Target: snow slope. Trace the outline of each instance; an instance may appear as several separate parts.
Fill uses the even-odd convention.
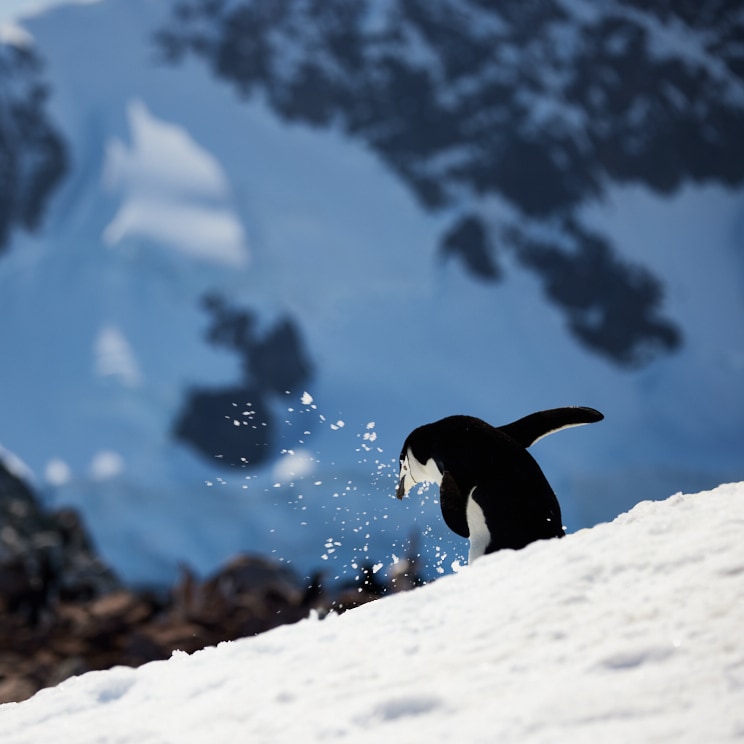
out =
[[[643,502],[614,521],[566,537],[484,557],[470,568],[408,593],[396,595],[322,621],[311,619],[264,634],[134,669],[118,668],[73,678],[22,703],[0,706],[0,739],[8,744],[45,741],[118,743],[231,741],[476,742],[728,742],[744,737],[744,647],[742,643],[744,564],[741,535],[744,524],[744,482],[693,495],[678,494],[662,502]]]

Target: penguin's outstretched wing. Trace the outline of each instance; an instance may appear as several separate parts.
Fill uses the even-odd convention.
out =
[[[466,497],[462,494],[461,490],[452,476],[449,472],[444,472],[440,486],[440,503],[443,516],[445,522],[450,529],[460,536],[468,538],[470,535],[466,515]]]
[[[509,424],[497,428],[526,448],[529,447],[543,437],[562,429],[600,421],[604,418],[603,414],[593,408],[573,406],[550,409],[531,414]]]

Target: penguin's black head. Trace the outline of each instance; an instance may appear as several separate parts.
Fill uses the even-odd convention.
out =
[[[400,456],[400,479],[395,494],[400,500],[417,484],[423,482],[433,482],[441,486],[446,471],[451,473],[461,470],[460,465],[472,455],[472,440],[493,431],[493,427],[482,420],[474,417],[462,415],[454,415],[419,427],[411,432],[404,443]]]
[[[415,430],[407,437],[400,454],[400,472],[399,481],[396,491],[397,498],[402,500],[405,495],[416,485],[423,482],[433,482],[441,484],[444,473],[444,466],[441,459],[437,454],[436,442],[432,436],[431,425],[426,425]]]

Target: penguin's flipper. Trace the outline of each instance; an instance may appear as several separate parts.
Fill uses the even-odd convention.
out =
[[[450,529],[460,536],[468,538],[470,535],[466,515],[466,500],[456,482],[449,472],[444,472],[440,486],[440,503],[443,516],[445,522]]]
[[[497,428],[526,448],[529,447],[543,437],[562,429],[600,421],[604,418],[603,414],[593,408],[573,406],[545,410],[531,414],[509,424]]]

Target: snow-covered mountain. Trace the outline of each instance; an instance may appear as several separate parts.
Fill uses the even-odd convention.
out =
[[[500,425],[536,409],[571,404],[592,405],[607,416],[603,424],[547,438],[534,449],[560,499],[569,531],[610,518],[638,501],[743,478],[744,412],[744,154],[744,76],[737,36],[744,23],[738,3],[700,3],[678,9],[629,1],[596,8],[586,3],[366,2],[105,0],[53,9],[24,21],[0,51],[0,150],[3,154],[0,253],[0,442],[28,463],[48,501],[80,506],[105,557],[127,578],[147,582],[171,577],[179,561],[206,571],[237,551],[265,552],[305,570],[328,564],[331,575],[347,573],[363,558],[389,563],[417,533],[428,563],[447,573],[466,548],[444,528],[431,492],[399,505],[391,498],[399,448],[410,428],[452,413],[470,413]]]
[[[320,621],[313,618],[251,637],[132,669],[121,667],[73,678],[24,702],[0,706],[0,737],[10,744],[45,741],[71,742],[218,741],[395,742],[639,742],[740,742],[744,724],[741,695],[744,684],[744,651],[740,639],[744,619],[741,533],[744,522],[744,483],[690,496],[676,495],[661,503],[642,503],[613,522],[565,537],[487,556],[457,575]]]

